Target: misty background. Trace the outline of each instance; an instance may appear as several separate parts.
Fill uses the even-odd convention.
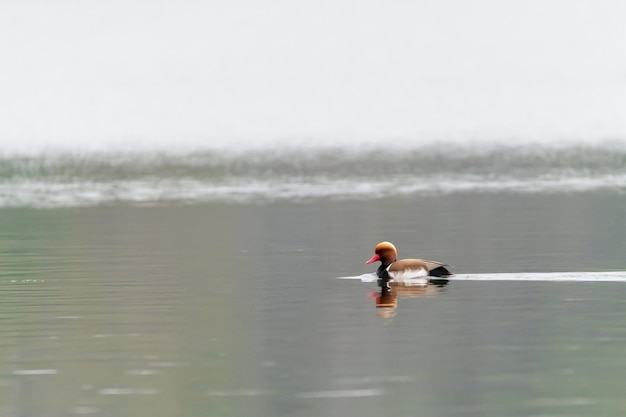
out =
[[[462,142],[534,143],[623,141],[626,136],[626,55],[622,52],[626,31],[623,21],[626,4],[618,1],[418,1],[210,1],[67,1],[5,0],[0,4],[0,152],[35,152],[52,149],[91,150],[129,149],[246,148],[302,144],[341,145],[396,143],[402,146],[427,144],[435,141]]]

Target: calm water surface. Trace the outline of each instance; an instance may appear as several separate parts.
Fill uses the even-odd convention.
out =
[[[383,315],[375,306],[376,285],[333,278],[372,271],[365,262],[378,240],[392,240],[405,257],[421,256],[450,262],[458,273],[585,271],[625,270],[626,197],[599,193],[566,195],[520,195],[474,194],[357,202],[270,203],[265,205],[212,204],[188,206],[33,209],[9,208],[0,209],[0,309],[0,416],[114,415],[119,416],[416,416],[616,416],[626,410],[626,283],[485,282],[459,281],[427,293],[417,290],[399,294],[395,311]]]

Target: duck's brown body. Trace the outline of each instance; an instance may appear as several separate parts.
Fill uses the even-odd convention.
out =
[[[397,260],[397,251],[394,245],[389,242],[381,242],[376,246],[374,256],[367,261],[368,264],[373,262],[380,261],[382,265],[377,269],[377,274],[386,284],[390,281],[401,282],[423,278],[424,283],[428,282],[428,277],[446,277],[453,274],[448,270],[449,266],[440,262],[421,259],[407,259]]]

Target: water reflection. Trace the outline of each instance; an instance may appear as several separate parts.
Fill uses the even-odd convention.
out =
[[[442,292],[449,282],[447,279],[438,279],[436,280],[430,280],[427,284],[417,285],[412,285],[404,283],[390,283],[390,286],[380,285],[380,291],[371,293],[372,298],[374,298],[378,317],[391,318],[396,317],[398,305],[398,298],[421,298],[434,296]]]
[[[0,209],[1,238],[0,313],[0,417],[84,414],[143,417],[196,416],[325,416],[442,415],[459,417],[553,415],[623,415],[626,286],[621,282],[533,282],[529,280],[626,279],[625,272],[532,274],[533,268],[541,271],[624,269],[624,198],[593,195],[525,198],[493,195],[375,202],[154,207],[110,207],[58,210]],[[365,229],[374,237],[393,229],[399,229],[397,241],[408,247],[418,232],[429,236],[427,253],[442,254],[466,274],[451,276],[448,286],[391,286],[391,292],[381,293],[374,273],[348,278],[354,281],[331,281],[342,269],[358,263],[373,237],[362,238]],[[375,325],[366,287],[375,292],[381,315],[398,316]],[[416,352],[429,352],[428,361],[415,361]],[[513,274],[473,274],[493,271]]]

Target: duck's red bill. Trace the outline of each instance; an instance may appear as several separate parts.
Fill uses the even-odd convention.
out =
[[[380,260],[380,256],[378,254],[374,254],[370,259],[366,261],[366,264],[369,264]]]

